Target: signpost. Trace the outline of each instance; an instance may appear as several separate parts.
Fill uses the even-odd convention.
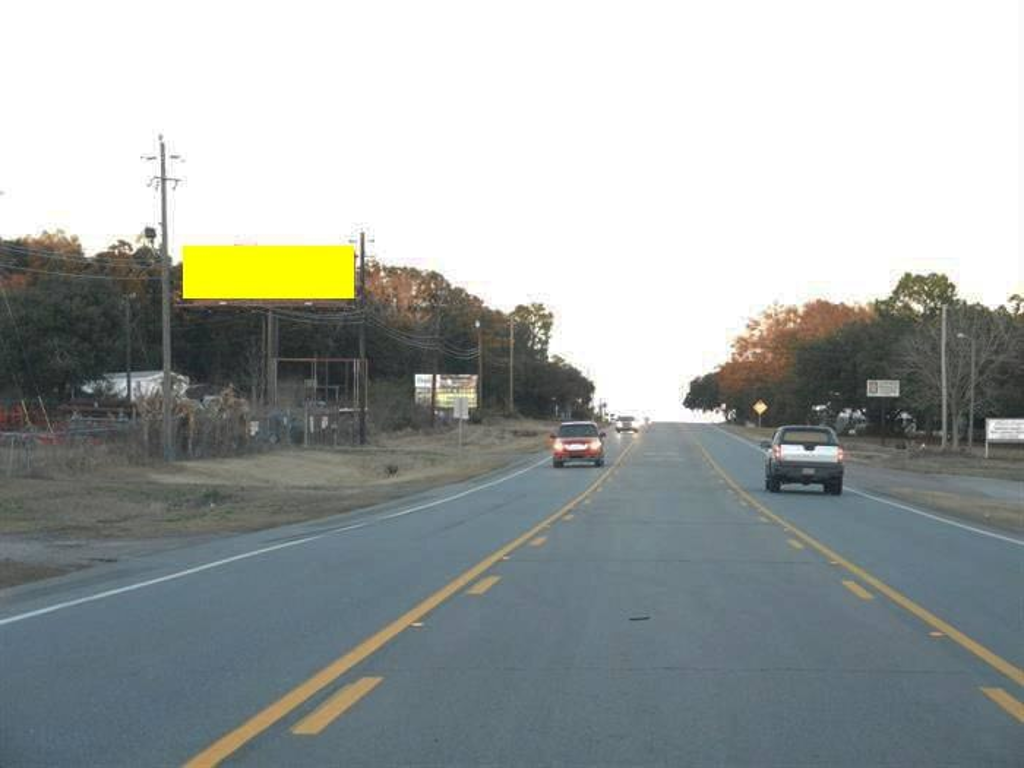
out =
[[[764,401],[759,399],[753,406],[753,410],[757,413],[758,419],[758,427],[761,428],[761,420],[762,416],[768,409],[768,405]]]
[[[470,406],[469,398],[465,396],[455,396],[452,401],[453,403],[453,416],[458,422],[458,439],[459,449],[461,452],[462,446],[462,428],[463,422],[469,418]]]
[[[1024,443],[1024,418],[986,418],[985,440],[985,459],[989,458],[989,443]]]
[[[867,389],[866,394],[868,398],[879,398],[880,432],[881,440],[881,444],[885,445],[886,434],[885,421],[885,409],[884,398],[900,398],[900,380],[867,380],[866,385]]]

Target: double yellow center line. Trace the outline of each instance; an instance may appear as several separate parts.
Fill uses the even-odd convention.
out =
[[[846,559],[828,547],[767,508],[736,483],[733,479],[712,457],[696,438],[692,438],[708,463],[740,497],[744,499],[761,514],[782,526],[798,540],[822,554],[831,562],[842,567],[881,594],[919,619],[945,635],[981,660],[1019,685],[1024,685],[1024,670],[1003,658],[854,563]],[[870,595],[857,582],[850,582],[846,587],[860,596],[858,591]]]
[[[631,441],[617,459],[585,490],[547,518],[458,576],[442,588],[390,623],[277,700],[219,739],[187,762],[184,768],[212,768],[285,717],[392,640],[412,624],[418,622],[425,616],[476,579],[509,554],[533,539],[546,528],[569,512],[601,487],[611,473],[628,455],[636,443]],[[327,708],[322,719],[327,723],[370,691],[376,682],[367,689],[342,690],[322,706]],[[371,681],[376,678],[362,678]]]

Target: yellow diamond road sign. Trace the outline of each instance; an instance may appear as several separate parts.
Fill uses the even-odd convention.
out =
[[[768,409],[767,404],[763,400],[759,400],[753,405],[753,409],[759,416],[764,414]]]

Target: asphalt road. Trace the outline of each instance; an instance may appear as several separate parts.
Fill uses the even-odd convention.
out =
[[[746,442],[713,427],[658,424],[638,437],[609,437],[610,467],[553,469],[540,455],[519,467],[392,505],[304,525],[226,539],[0,593],[0,765],[215,765],[321,766],[460,765],[1021,766],[1024,762],[1024,544],[1011,536],[956,526],[853,492],[838,498],[803,489],[776,495],[763,492],[760,454]]]

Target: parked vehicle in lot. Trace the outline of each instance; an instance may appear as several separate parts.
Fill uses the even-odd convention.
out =
[[[552,458],[554,468],[562,468],[566,461],[580,460],[592,462],[596,466],[602,466],[604,462],[604,447],[603,440],[605,433],[600,431],[596,423],[588,421],[562,422],[557,432],[552,434]]]
[[[616,432],[619,433],[627,431],[637,433],[639,430],[636,420],[633,416],[627,415],[620,415],[616,418],[615,425]]]
[[[770,492],[779,492],[783,484],[822,484],[824,492],[836,495],[842,494],[844,469],[844,454],[834,431],[828,427],[816,426],[789,425],[778,428],[770,441],[762,441],[761,446],[765,451],[765,488]]]

